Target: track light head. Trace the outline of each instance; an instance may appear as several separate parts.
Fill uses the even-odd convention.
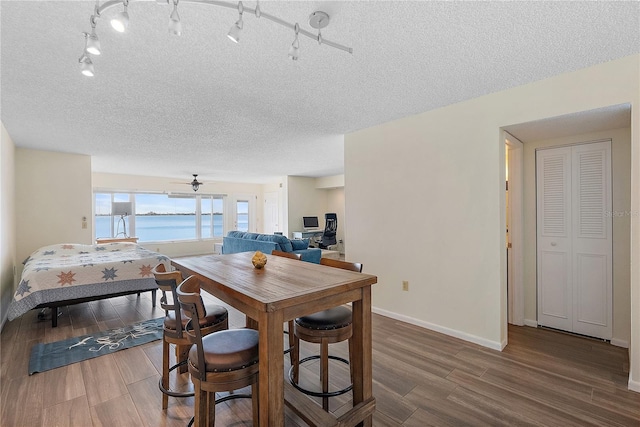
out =
[[[128,27],[129,21],[129,16],[127,10],[127,6],[125,6],[125,9],[121,12],[117,14],[114,18],[112,18],[110,22],[112,27],[117,31],[122,33],[126,31]]]
[[[92,62],[89,56],[84,53],[83,53],[79,60],[81,71],[81,73],[85,76],[89,77],[93,77],[94,75],[94,67]]]
[[[243,28],[243,6],[241,0],[238,5],[239,18],[231,28],[227,35],[230,40],[236,43],[238,43],[240,39],[240,35]]]
[[[101,49],[100,42],[94,28],[93,28],[91,33],[84,33],[86,41],[85,47],[85,51],[90,54],[95,55],[101,55]]]
[[[170,16],[169,25],[169,33],[177,36],[181,36],[181,23],[179,15],[177,9],[178,1],[174,0],[174,7],[172,12]]]
[[[238,43],[240,39],[240,35],[243,28],[243,21],[241,16],[240,18],[231,28],[227,36],[230,40],[236,43]]]
[[[295,38],[289,50],[288,56],[294,61],[298,60],[299,56],[299,42],[298,40],[299,26],[297,22],[294,27],[295,33]]]

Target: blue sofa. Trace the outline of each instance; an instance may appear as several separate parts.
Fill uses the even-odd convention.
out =
[[[301,254],[303,261],[315,263],[319,263],[322,251],[318,248],[308,248],[309,241],[305,239],[301,240],[290,240],[284,236],[280,235],[273,235],[236,231],[229,231],[226,237],[223,237],[223,242],[222,253],[227,254],[252,251],[260,251],[269,255],[273,250],[277,250],[285,252],[291,252]]]

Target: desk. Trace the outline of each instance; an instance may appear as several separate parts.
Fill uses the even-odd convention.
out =
[[[307,238],[312,239],[316,237],[319,237],[323,235],[323,230],[318,230],[314,231],[296,231],[292,232],[292,235],[294,239],[303,239]]]
[[[201,282],[201,288],[244,313],[247,317],[247,326],[258,327],[260,352],[259,357],[259,425],[265,427],[284,427],[284,408],[285,404],[310,425],[338,425],[343,421],[350,425],[371,426],[375,402],[372,392],[371,290],[371,285],[378,281],[375,276],[269,255],[266,266],[259,270],[254,268],[251,262],[252,252],[222,255],[204,255],[172,259],[172,264],[184,273],[198,276]],[[284,382],[283,322],[342,304],[352,301],[354,350],[351,364],[353,371],[353,409],[338,418],[323,411],[320,406]]]

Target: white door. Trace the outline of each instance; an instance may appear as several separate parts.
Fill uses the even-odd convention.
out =
[[[610,340],[612,333],[612,232],[611,209],[611,190],[610,141],[541,150],[536,151],[537,185],[537,251],[538,295],[538,324]]]
[[[272,234],[277,231],[280,231],[278,221],[279,215],[278,192],[269,192],[264,194],[264,231],[262,231],[266,234]]]

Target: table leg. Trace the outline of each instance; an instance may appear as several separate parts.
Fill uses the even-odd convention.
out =
[[[354,407],[358,404],[372,397],[372,340],[371,336],[372,332],[371,315],[371,291],[369,286],[362,289],[362,300],[352,302],[352,327],[353,333],[352,337],[353,343],[353,359],[351,362],[353,370],[353,403]],[[369,416],[358,426],[372,426],[372,417]]]
[[[267,427],[284,427],[284,364],[283,347],[284,343],[283,336],[283,315],[282,311],[260,313],[259,324],[259,344],[260,348],[259,359],[259,386],[260,426]]]

